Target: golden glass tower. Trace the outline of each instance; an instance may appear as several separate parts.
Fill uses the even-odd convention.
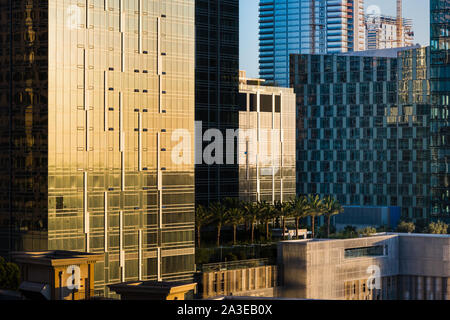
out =
[[[106,285],[124,281],[145,280],[191,280],[194,269],[194,88],[195,9],[193,0],[1,0],[0,5],[0,51],[1,165],[0,254],[7,255],[10,251],[73,250],[105,254],[105,260],[95,265],[95,293],[103,295]],[[176,149],[183,137],[192,148]]]

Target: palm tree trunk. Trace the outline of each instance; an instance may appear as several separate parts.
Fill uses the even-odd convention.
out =
[[[269,220],[267,220],[266,223],[266,240],[270,239],[269,238]]]
[[[327,236],[329,239],[330,233],[330,227],[331,219],[331,215],[328,215],[327,220],[328,220],[327,225]]]
[[[201,237],[200,233],[201,229],[201,226],[198,226],[197,229],[197,234],[198,244],[198,248],[202,247],[201,246]]]
[[[298,232],[299,224],[299,219],[300,218],[296,217],[296,237],[298,240],[299,236]]]
[[[282,229],[282,235],[283,235],[282,239],[285,240],[285,217],[283,216],[282,220],[283,218],[282,224],[283,222]]]
[[[234,232],[233,236],[233,240],[235,246],[236,244],[236,237],[237,229],[237,225],[235,225],[237,224],[233,225],[233,234]]]
[[[252,221],[251,226],[251,242],[253,245],[254,241],[254,221]]]
[[[312,232],[312,237],[314,240],[315,236],[315,217],[313,216],[311,216]]]
[[[217,227],[217,247],[220,247],[220,239],[221,229],[221,225],[220,223]]]

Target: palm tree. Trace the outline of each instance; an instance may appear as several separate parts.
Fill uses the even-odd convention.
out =
[[[242,205],[240,200],[236,198],[226,198],[223,202],[224,204],[227,209],[227,215],[226,224],[234,226],[233,227],[233,244],[235,245],[237,241],[236,242],[237,227],[244,222],[242,210],[241,209]]]
[[[275,202],[274,206],[277,211],[277,215],[282,218],[282,235],[283,241],[285,238],[286,222],[286,218],[290,216],[292,211],[292,210],[291,206],[289,202],[284,202],[278,201],[276,202]]]
[[[324,209],[322,200],[320,199],[319,195],[315,195],[317,196],[309,196],[307,201],[307,205],[308,209],[307,210],[307,215],[311,217],[312,233],[312,237],[314,240],[315,236],[315,218],[320,216],[324,213]]]
[[[330,235],[330,231],[331,217],[339,214],[343,212],[344,212],[344,210],[340,203],[334,198],[333,199],[330,195],[323,200],[324,212],[324,214],[327,219],[327,237],[331,236]]]
[[[272,204],[269,203],[265,201],[261,202],[259,202],[258,205],[260,208],[260,216],[259,214],[260,221],[264,223],[266,232],[266,240],[270,239],[269,238],[269,224],[270,220],[272,220],[275,215],[275,211]]]
[[[308,207],[307,204],[307,199],[305,196],[301,196],[295,198],[288,203],[290,203],[291,213],[294,218],[295,218],[296,226],[296,237],[298,240],[299,234],[298,235],[299,224],[299,220],[306,217],[307,215],[307,211]]]
[[[215,222],[217,229],[217,247],[221,246],[220,245],[220,238],[222,226],[226,223],[227,219],[227,211],[225,206],[218,202],[217,202],[210,205],[209,210]]]
[[[258,218],[260,215],[261,208],[260,207],[257,203],[248,202],[244,202],[242,207],[244,216],[245,219],[250,223],[251,227],[251,239],[252,245],[254,242],[254,231],[255,225],[257,222]]]
[[[237,229],[238,225],[241,225],[244,221],[242,211],[239,207],[236,207],[228,209],[227,219],[226,223],[233,226],[233,244],[236,245],[236,239]]]
[[[212,217],[211,212],[207,210],[204,206],[200,205],[198,205],[196,209],[196,218],[195,225],[196,223],[197,233],[198,246],[200,249],[201,245],[201,227],[211,222]]]

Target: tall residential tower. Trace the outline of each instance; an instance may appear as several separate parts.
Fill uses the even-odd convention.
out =
[[[372,206],[401,206],[403,216],[416,219],[430,217],[430,124],[430,90],[426,84],[429,70],[429,48],[398,48],[338,55],[291,55],[291,84],[297,95],[297,193],[304,194],[334,195],[342,205]]]

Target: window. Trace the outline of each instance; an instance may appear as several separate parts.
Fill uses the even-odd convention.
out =
[[[62,197],[56,197],[56,208],[57,210],[61,210],[64,209],[64,198]]]
[[[345,249],[345,258],[347,259],[354,258],[369,257],[384,256],[385,254],[385,246],[369,246],[371,247],[353,248],[349,249]],[[386,247],[386,251],[387,253],[387,249]]]

